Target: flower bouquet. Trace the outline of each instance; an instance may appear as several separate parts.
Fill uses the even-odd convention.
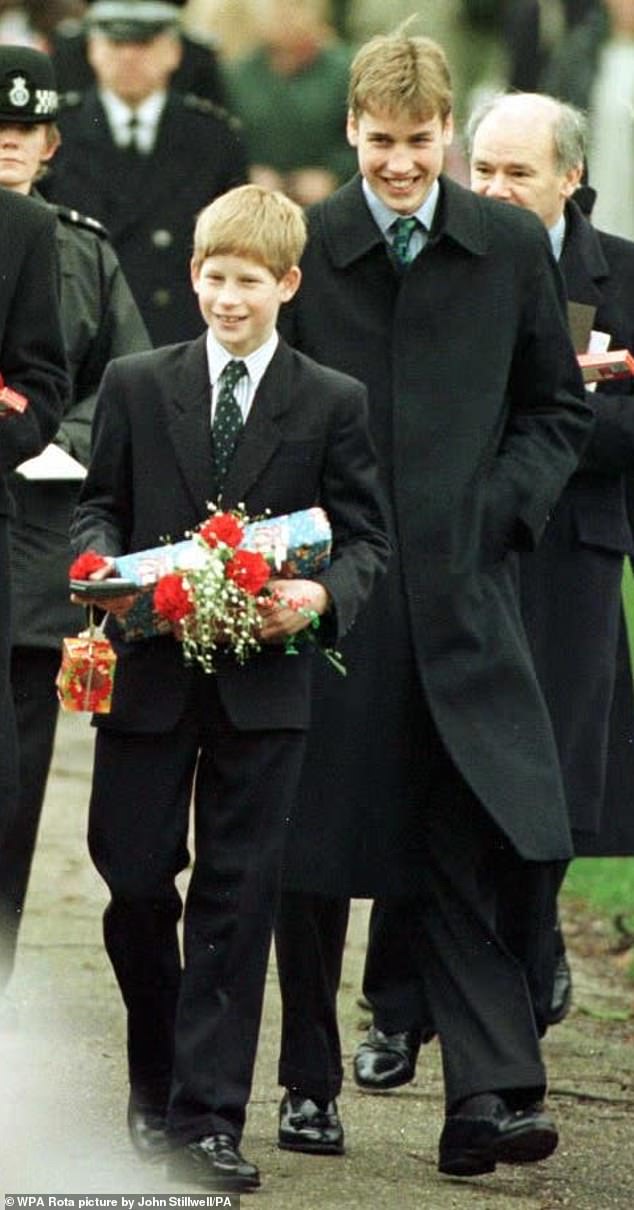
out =
[[[217,512],[190,535],[200,552],[189,569],[167,573],[158,580],[153,592],[153,608],[158,617],[177,627],[186,660],[199,662],[206,672],[214,672],[214,657],[218,648],[230,650],[240,664],[261,647],[257,637],[261,618],[257,602],[272,574],[269,562],[261,552],[238,549],[244,537],[244,518],[238,513]]]

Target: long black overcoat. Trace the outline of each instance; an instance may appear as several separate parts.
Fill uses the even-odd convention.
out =
[[[521,558],[521,605],[540,683],[546,697],[557,741],[575,848],[582,853],[612,851],[608,837],[617,827],[621,849],[634,852],[634,702],[628,644],[620,641],[622,556],[633,553],[632,531],[626,505],[625,482],[634,470],[634,381],[629,379],[601,385],[594,396],[597,422],[578,471],[571,477],[551,517],[544,540],[537,551]],[[572,202],[566,207],[566,234],[560,264],[569,300],[596,308],[593,328],[611,335],[611,348],[634,348],[634,243],[596,230]],[[608,779],[608,765],[615,766]]]
[[[550,512],[586,441],[593,422],[567,332],[561,285],[544,230],[532,215],[475,196],[449,180],[442,180],[437,220],[426,248],[402,275],[395,269],[365,201],[358,177],[312,211],[303,283],[289,316],[288,335],[302,350],[365,381],[397,555],[344,648],[349,674],[346,681],[320,676],[308,759],[291,831],[286,870],[286,887],[333,894],[410,894],[420,890],[424,836],[418,729],[422,687],[438,729],[453,759],[487,810],[522,854],[533,859],[563,858],[570,853],[569,833],[552,731],[528,650],[517,599],[515,549],[530,549],[538,542]]]

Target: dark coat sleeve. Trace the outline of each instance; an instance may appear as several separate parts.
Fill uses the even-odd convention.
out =
[[[62,317],[73,380],[73,399],[64,414],[55,442],[85,465],[89,462],[92,423],[98,388],[109,360],[126,354],[151,348],[150,339],[115,252],[107,240],[86,230],[65,229],[60,249],[63,274],[62,289]]]
[[[23,215],[17,210],[9,214],[3,233],[7,240],[2,259],[9,264],[16,245],[23,252],[11,299],[5,301],[3,309],[6,315],[0,358],[0,371],[7,385],[27,398],[28,406],[22,414],[13,413],[0,418],[0,473],[6,473],[22,461],[39,453],[55,434],[68,393],[67,365],[59,313],[59,276],[53,217],[37,204],[25,199],[12,199],[30,207]]]

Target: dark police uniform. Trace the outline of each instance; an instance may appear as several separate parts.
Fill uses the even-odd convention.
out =
[[[13,472],[8,480],[16,511],[11,523],[12,613],[11,685],[20,746],[20,792],[18,809],[0,844],[0,920],[3,924],[0,951],[0,985],[10,975],[51,755],[58,710],[54,682],[62,636],[78,632],[84,622],[83,612],[69,603],[67,572],[71,557],[67,533],[77,494],[77,483],[69,480],[29,480]],[[107,362],[115,356],[148,348],[150,341],[103,225],[63,206],[48,206],[38,194],[28,207],[54,225],[60,273],[60,302],[63,334],[73,391],[65,406],[55,443],[86,466],[90,447],[90,430],[97,389]],[[8,46],[0,48],[0,122],[32,124],[55,121],[58,100],[49,59],[39,52]]]
[[[18,932],[51,759],[58,709],[54,680],[59,663],[61,638],[77,633],[85,622],[83,610],[69,602],[68,569],[72,557],[68,539],[69,526],[78,493],[78,482],[66,480],[28,480],[14,473],[9,481],[17,512],[11,526],[11,555],[13,579],[13,616],[11,676],[20,750],[20,806],[0,848],[0,917],[4,917],[3,942],[0,957],[0,985],[9,978],[13,964]],[[109,359],[150,347],[150,341],[118,261],[102,225],[65,207],[51,207],[57,214],[56,236],[60,261],[62,323],[73,389],[54,442],[85,466],[89,460],[91,423],[97,388]]]
[[[133,293],[155,346],[193,338],[204,328],[196,298],[191,289],[189,271],[195,216],[215,197],[247,179],[246,153],[238,122],[211,101],[191,95],[183,96],[170,89],[158,126],[154,150],[145,156],[116,146],[96,88],[67,98],[59,120],[63,143],[44,188],[48,199],[72,205],[98,218],[107,227]]]

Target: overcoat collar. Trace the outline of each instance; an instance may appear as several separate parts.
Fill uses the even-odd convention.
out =
[[[338,268],[344,268],[359,259],[376,246],[384,245],[383,237],[372,217],[363,195],[361,177],[358,173],[354,178],[324,202],[322,209],[325,239],[333,262]],[[485,255],[489,245],[486,217],[475,196],[452,180],[443,176],[440,180],[441,191],[430,243],[434,243],[445,237],[453,240],[475,255]]]
[[[610,275],[610,270],[603,251],[598,234],[573,201],[566,203],[566,234],[562,253],[559,264],[566,281],[567,296],[571,301],[589,304],[598,308],[603,298],[602,284]]]
[[[211,397],[206,350],[206,333],[186,347],[182,367],[172,396],[168,401],[168,428],[178,464],[201,519],[206,516],[207,506],[213,494],[213,467],[211,433]],[[255,394],[248,418],[240,437],[229,468],[223,491],[223,502],[226,507],[233,507],[246,499],[261,473],[274,455],[283,437],[283,416],[292,405],[293,394],[291,382],[293,353],[281,338],[277,349]]]

